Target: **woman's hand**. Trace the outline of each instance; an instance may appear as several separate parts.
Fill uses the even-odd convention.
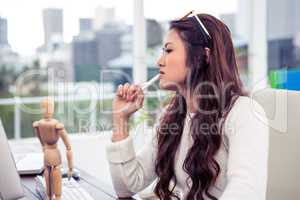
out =
[[[125,139],[128,135],[128,121],[131,115],[137,111],[143,106],[144,96],[144,95],[143,91],[140,86],[136,85],[131,85],[127,83],[123,85],[119,85],[113,103],[113,133],[112,140],[113,142],[118,141]]]
[[[141,108],[143,106],[144,96],[143,92],[140,86],[136,85],[131,85],[127,83],[123,85],[119,85],[119,86],[116,93],[113,104],[113,115],[116,116],[122,117],[124,119],[129,119],[131,115]]]

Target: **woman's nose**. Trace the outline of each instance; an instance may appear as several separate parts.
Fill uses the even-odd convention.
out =
[[[165,65],[164,62],[164,57],[162,54],[157,61],[158,68],[159,67],[163,67]]]

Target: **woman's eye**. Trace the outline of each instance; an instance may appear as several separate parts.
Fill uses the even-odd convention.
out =
[[[163,48],[163,50],[165,53],[169,53],[173,51],[171,50],[173,49]]]

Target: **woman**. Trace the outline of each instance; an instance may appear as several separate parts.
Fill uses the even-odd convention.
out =
[[[142,190],[156,179],[154,192],[159,199],[177,199],[200,200],[204,199],[237,200],[260,200],[265,199],[266,192],[268,145],[268,129],[253,112],[253,105],[262,117],[266,117],[262,108],[255,102],[244,94],[236,62],[234,50],[229,29],[220,21],[211,15],[199,14],[171,22],[166,38],[162,56],[157,60],[160,71],[160,80],[159,85],[161,89],[176,91],[176,95],[168,105],[159,122],[156,136],[153,140],[140,154],[136,155],[133,147],[132,140],[128,133],[128,121],[131,115],[142,107],[144,96],[140,86],[127,84],[119,86],[113,105],[113,128],[112,142],[107,148],[108,159],[115,189],[119,197],[129,196]]]

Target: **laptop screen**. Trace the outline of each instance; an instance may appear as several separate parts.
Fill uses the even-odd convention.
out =
[[[7,200],[20,198],[24,196],[24,191],[21,182],[20,177],[17,171],[16,167],[8,142],[1,120],[0,121],[0,156],[1,160],[0,165],[0,199]]]

